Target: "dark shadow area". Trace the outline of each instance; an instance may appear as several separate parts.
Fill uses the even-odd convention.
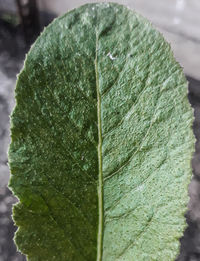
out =
[[[194,109],[194,113],[195,119],[193,125],[194,134],[196,138],[195,151],[192,161],[193,177],[192,181],[190,185],[190,198],[189,209],[190,209],[186,215],[186,218],[188,226],[185,231],[182,239],[181,237],[181,244],[180,255],[177,261],[200,261],[200,81],[197,80],[189,76],[187,76],[189,83],[189,93],[188,97],[191,104]]]

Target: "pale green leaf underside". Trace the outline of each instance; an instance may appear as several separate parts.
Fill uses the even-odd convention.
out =
[[[194,139],[191,128],[193,113],[187,99],[187,83],[180,67],[175,60],[168,44],[146,19],[125,7],[115,4],[105,3],[86,5],[72,11],[54,21],[41,35],[31,49],[26,59],[24,67],[18,78],[16,93],[17,104],[12,115],[11,126],[12,141],[9,152],[9,161],[11,172],[10,186],[20,201],[14,208],[14,220],[19,228],[16,235],[16,242],[20,251],[26,254],[31,261],[129,261],[152,260],[173,261],[178,253],[179,241],[185,227],[184,213],[188,199],[187,188],[191,175],[190,161],[194,145]]]

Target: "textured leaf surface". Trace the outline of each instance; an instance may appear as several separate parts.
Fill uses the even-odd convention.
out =
[[[54,21],[41,35],[31,49],[26,59],[24,67],[18,78],[16,93],[17,104],[12,114],[11,127],[12,141],[9,152],[9,161],[11,172],[10,186],[20,201],[14,208],[14,220],[19,228],[15,239],[20,251],[26,254],[31,261],[49,260],[78,261],[107,261],[174,260],[178,253],[179,241],[185,227],[184,213],[188,199],[187,188],[191,175],[190,163],[194,142],[191,126],[193,118],[193,114],[187,99],[187,83],[180,67],[175,60],[168,44],[149,22],[136,13],[120,5],[103,3],[86,5],[72,11]]]

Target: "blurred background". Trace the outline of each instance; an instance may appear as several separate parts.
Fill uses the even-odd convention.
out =
[[[14,105],[14,92],[16,77],[23,65],[25,53],[29,50],[30,46],[46,25],[47,25],[56,17],[72,9],[88,2],[98,2],[100,1],[70,0],[0,0],[0,261],[19,261],[26,260],[24,256],[17,252],[13,240],[15,228],[11,217],[11,206],[18,200],[12,196],[7,186],[9,178],[9,170],[7,164],[7,152],[9,141],[9,115]],[[193,125],[194,133],[197,139],[196,146],[196,151],[192,160],[193,174],[193,178],[189,187],[190,200],[188,206],[188,211],[186,215],[188,226],[181,241],[180,255],[177,258],[178,261],[200,261],[200,0],[121,0],[114,1],[128,6],[148,18],[159,31],[163,33],[165,37],[171,45],[176,58],[184,69],[186,75],[189,82],[189,100],[194,108],[195,120]]]

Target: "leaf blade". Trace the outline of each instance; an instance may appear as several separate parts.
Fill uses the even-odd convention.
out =
[[[20,228],[17,233],[16,241],[22,252],[28,255],[29,260],[96,260],[125,260],[156,260],[174,260],[178,250],[177,238],[181,237],[185,224],[183,214],[187,200],[187,187],[191,173],[190,161],[194,142],[194,138],[190,128],[193,119],[192,112],[187,100],[187,83],[180,67],[175,61],[169,46],[158,32],[143,18],[134,12],[120,5],[103,3],[86,5],[70,12],[58,19],[47,28],[32,48],[27,57],[24,68],[19,77],[16,90],[17,105],[12,116],[12,141],[9,153],[9,162],[12,174],[10,185],[21,201],[14,209],[14,220]],[[37,224],[47,223],[43,228]],[[59,233],[63,236],[58,240]],[[174,202],[175,196],[179,199]],[[156,230],[159,226],[160,232]]]

